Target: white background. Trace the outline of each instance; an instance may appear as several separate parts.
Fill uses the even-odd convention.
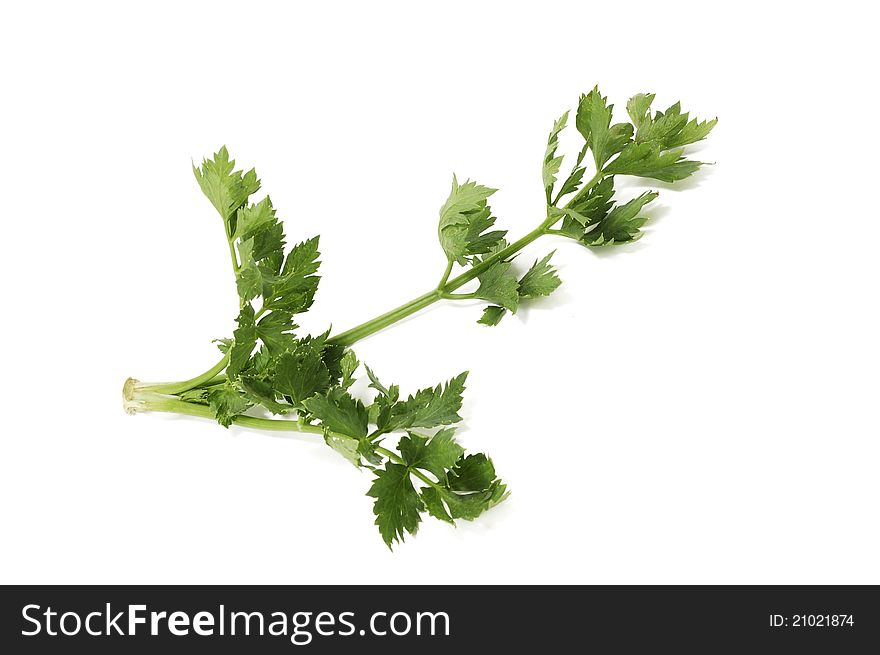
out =
[[[726,3],[456,3],[214,3],[154,3],[137,10],[120,3],[16,3],[5,7],[0,46],[0,173],[4,197],[2,394],[4,406],[0,486],[1,582],[204,583],[464,582],[599,583],[880,583],[877,300],[878,259],[876,26],[861,3]],[[461,437],[468,449],[489,452],[514,493],[502,507],[457,530],[433,520],[391,554],[372,525],[369,479],[311,436],[280,438],[197,420],[122,413],[120,391],[124,378],[177,379],[197,374],[218,358],[210,339],[231,335],[237,300],[220,221],[192,178],[190,163],[226,144],[242,166],[256,166],[292,241],[321,233],[324,278],[305,330],[346,329],[431,288],[443,270],[435,223],[453,172],[499,188],[492,207],[515,238],[542,218],[541,162],[551,122],[597,82],[621,111],[630,94],[654,90],[660,109],[679,99],[692,114],[721,121],[697,156],[718,164],[676,190],[663,184],[647,237],[635,246],[599,254],[548,237],[528,248],[521,264],[554,249],[564,285],[555,296],[492,329],[476,325],[478,304],[439,305],[357,345],[358,356],[408,392],[470,369]]]

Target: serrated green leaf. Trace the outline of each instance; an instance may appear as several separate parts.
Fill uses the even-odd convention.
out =
[[[566,216],[564,219],[562,224],[559,229],[559,234],[572,239],[579,240],[585,233],[584,227],[581,223],[570,216]]]
[[[233,334],[233,343],[229,351],[229,363],[227,369],[227,375],[233,377],[237,375],[245,368],[256,345],[256,328],[254,322],[254,310],[250,304],[243,305],[237,318],[238,327]]]
[[[598,165],[601,169],[613,156],[621,152],[631,141],[634,133],[633,126],[628,123],[619,123],[611,126],[608,131],[606,138],[600,151],[596,151],[596,156],[598,160]]]
[[[315,236],[294,246],[291,250],[286,259],[282,272],[282,277],[290,277],[294,276],[303,277],[315,274],[318,270],[320,265],[318,258],[320,256],[319,247],[320,236]]]
[[[396,385],[391,385],[387,387],[381,383],[376,375],[369,367],[365,365],[366,370],[370,381],[369,387],[376,389],[379,392],[373,402],[368,409],[370,423],[375,424],[380,432],[387,431],[394,428],[389,426],[389,422],[392,406],[396,403],[399,398],[399,387]]]
[[[708,135],[717,123],[717,119],[701,122],[696,119],[689,119],[689,114],[681,110],[680,103],[676,102],[664,112],[657,111],[653,116],[646,110],[639,123],[635,138],[636,143],[650,143],[656,145],[662,151],[680,147],[694,143],[703,139]]]
[[[332,384],[335,385],[340,381],[343,375],[342,366],[342,360],[347,350],[345,346],[333,343],[326,343],[330,332],[326,332],[318,337],[314,338],[316,348],[321,351],[322,358],[330,374]]]
[[[201,167],[193,166],[193,172],[203,192],[227,223],[234,214],[238,208],[245,204],[249,196],[259,190],[260,183],[253,168],[246,173],[234,170],[235,161],[230,159],[227,149],[224,145],[211,159],[204,159]]]
[[[560,199],[565,196],[578,190],[579,187],[582,182],[586,169],[581,166],[576,166],[565,181],[556,197]]]
[[[262,293],[263,287],[263,276],[253,256],[254,240],[252,238],[239,242],[238,246],[239,260],[239,268],[236,280],[238,294],[243,301],[248,302],[256,298]]]
[[[630,98],[627,103],[627,111],[634,126],[638,129],[648,114],[651,105],[655,97],[655,94],[649,94],[639,93]]]
[[[357,468],[361,468],[361,457],[358,451],[359,444],[358,440],[341,437],[327,432],[324,437],[327,444],[329,446]]]
[[[545,189],[546,201],[549,206],[552,201],[552,192],[563,160],[563,156],[556,156],[556,152],[558,147],[558,137],[560,132],[565,128],[568,118],[569,112],[565,112],[554,124],[549,136],[543,165],[542,178]]]
[[[518,292],[518,282],[514,274],[511,270],[511,262],[498,262],[479,275],[479,287],[474,293],[475,297],[501,306],[515,313],[517,309],[519,297]]]
[[[333,388],[324,395],[316,395],[304,401],[303,405],[312,415],[321,420],[324,427],[330,431],[357,438],[367,437],[368,429],[368,414],[366,409],[360,401],[355,399],[343,389]]]
[[[431,472],[440,482],[445,482],[447,470],[452,468],[463,454],[464,450],[454,439],[455,430],[450,428],[440,430],[431,438],[412,432],[399,440],[398,448],[408,466],[425,470]]]
[[[582,227],[586,227],[590,223],[590,219],[584,215],[572,208],[567,207],[564,211],[565,216],[573,220]]]
[[[468,181],[460,185],[453,175],[452,188],[449,197],[441,208],[438,232],[440,242],[448,259],[464,265],[469,257],[485,253],[507,233],[504,231],[484,232],[495,224],[495,220],[486,200],[497,190]]]
[[[455,525],[455,519],[473,520],[496,505],[504,500],[507,496],[506,486],[499,482],[484,491],[465,494],[457,493],[448,489],[439,489],[432,487],[427,487],[422,490],[422,498],[426,508],[431,516]]]
[[[636,240],[641,236],[640,229],[647,219],[639,214],[643,207],[659,195],[655,192],[646,192],[623,205],[615,206],[608,215],[598,226],[594,231],[586,235],[584,242],[590,246],[605,246],[626,243]]]
[[[537,260],[532,266],[523,276],[520,280],[518,292],[521,299],[529,299],[549,295],[562,283],[556,274],[555,267],[551,266],[549,262],[555,252],[553,251],[539,261]]]
[[[264,343],[271,355],[276,356],[290,349],[295,346],[295,338],[292,331],[298,326],[292,322],[292,313],[279,310],[275,310],[267,313],[258,321],[255,327],[256,336]]]
[[[276,222],[276,214],[271,202],[270,198],[267,196],[257,203],[239,208],[236,213],[236,218],[233,238],[240,239],[245,239],[253,237],[259,232],[275,224]]]
[[[612,205],[612,200],[614,193],[614,179],[609,176],[602,179],[591,187],[565,210],[571,218],[579,223],[584,227],[598,222],[606,216]],[[578,219],[573,219],[576,214]]]
[[[582,94],[579,99],[578,108],[575,119],[575,127],[584,139],[588,147],[591,143],[592,129],[592,109],[594,101],[594,93],[597,89],[597,87],[587,94]]]
[[[248,400],[254,404],[260,405],[275,414],[283,415],[291,411],[293,407],[289,405],[277,402],[274,386],[268,381],[257,377],[246,375],[242,375],[239,380],[243,391]]]
[[[344,389],[348,389],[354,382],[353,374],[357,369],[360,364],[353,350],[347,350],[341,359],[340,366],[342,375],[341,376],[340,386]]]
[[[374,401],[374,402],[367,406],[368,418],[368,423],[377,425],[381,431],[382,426],[379,421],[383,423],[385,422],[381,417],[382,411],[385,405],[379,402]]]
[[[423,388],[403,401],[397,402],[391,407],[390,416],[385,427],[386,431],[415,428],[419,427],[428,428],[457,423],[462,420],[458,413],[461,407],[462,399],[467,372],[463,372],[443,385],[438,385],[434,388]]]
[[[210,391],[210,388],[198,387],[178,394],[179,399],[185,402],[190,402],[200,404],[207,404],[207,398]]]
[[[612,107],[607,106],[607,98],[603,97],[596,87],[587,94],[581,96],[576,117],[576,126],[592,151],[598,167],[599,153],[603,152],[612,113]]]
[[[263,275],[264,280],[263,293],[265,307],[272,309],[279,309],[295,314],[305,312],[312,305],[320,278],[316,274],[320,264],[317,258],[321,255],[318,249],[319,237],[314,237],[295,246],[289,253],[279,274],[275,275]]]
[[[270,375],[270,369],[274,370],[274,365],[276,361],[269,353],[265,345],[263,345],[253,354],[247,369],[249,374],[260,376]]]
[[[372,442],[367,436],[355,438],[325,429],[324,439],[326,443],[356,467],[372,468],[382,463],[383,459],[376,451],[377,443]]]
[[[381,440],[371,441],[369,437],[359,439],[358,452],[362,459],[372,466],[378,466],[382,464],[383,460],[383,456],[377,453],[376,449]]]
[[[405,532],[415,536],[421,519],[420,514],[424,509],[424,505],[419,494],[412,485],[408,466],[387,462],[384,469],[376,471],[376,477],[367,495],[376,499],[374,505],[375,522],[385,543],[390,548],[395,541],[400,542],[404,539]]]
[[[445,520],[443,513],[452,520],[456,519],[473,520],[502,501],[508,496],[507,487],[497,477],[491,460],[482,454],[461,457],[453,468],[447,474],[447,485],[440,487],[432,487],[425,504],[432,516]]]
[[[441,492],[442,497],[445,502],[449,512],[453,519],[460,519],[472,521],[502,501],[507,497],[506,486],[502,484],[497,484],[484,491],[467,494],[460,494],[449,491]]]
[[[442,498],[440,490],[433,487],[426,487],[421,490],[422,500],[428,513],[433,517],[451,524],[455,525],[454,521],[447,511]]]
[[[484,453],[480,453],[462,457],[456,464],[452,471],[448,475],[448,485],[451,490],[465,493],[486,490],[496,481],[496,473],[492,461]]]
[[[639,143],[633,142],[626,146],[619,156],[604,169],[608,175],[620,174],[651,178],[667,182],[673,182],[687,178],[698,169],[704,163],[685,159],[682,149],[661,151],[660,146],[653,142]]]
[[[678,135],[670,138],[666,147],[675,148],[685,146],[699,141],[705,139],[718,122],[717,118],[700,122],[696,119],[690,120],[682,129]]]
[[[299,343],[294,351],[281,354],[277,359],[275,366],[274,387],[277,392],[289,398],[294,406],[307,405],[304,401],[311,398],[316,394],[323,393],[329,387],[331,379],[330,373],[325,364],[320,350],[310,341],[303,340]]]
[[[658,111],[653,116],[646,114],[638,128],[635,138],[636,143],[656,143],[662,150],[669,149],[671,140],[681,132],[688,120],[688,114],[681,112],[680,103],[675,103],[664,112]]]
[[[500,239],[491,249],[481,257],[474,258],[473,264],[478,264],[490,257],[499,254],[509,246],[508,242],[504,239]],[[510,262],[515,259],[516,255],[514,255],[500,261]],[[555,211],[555,208],[550,208],[551,211]]]
[[[597,86],[591,91],[581,97],[576,118],[576,127],[584,138],[593,154],[595,164],[598,170],[615,154],[621,150],[629,141],[633,132],[632,127],[627,123],[622,123],[611,126],[611,120],[614,106],[607,104],[607,98],[602,96]]]
[[[367,372],[370,383],[368,386],[378,391],[380,395],[395,403],[399,397],[399,389],[398,385],[391,385],[387,387],[381,383],[373,371],[365,364],[365,368]]]
[[[250,237],[253,241],[252,258],[260,264],[262,270],[267,274],[276,274],[280,271],[284,258],[285,239],[282,225],[278,223],[264,227]]]
[[[236,416],[240,415],[250,407],[250,403],[246,397],[231,384],[227,384],[213,389],[209,392],[207,397],[208,403],[218,422],[225,427],[229,427]]]
[[[501,306],[491,305],[485,308],[481,317],[477,322],[484,325],[491,326],[498,325],[501,320],[504,316],[507,310]]]
[[[495,224],[496,218],[491,215],[491,211],[489,207],[473,215],[471,218],[466,235],[466,239],[468,246],[466,252],[468,256],[472,256],[486,253],[491,251],[502,240],[507,231],[500,230],[486,231]]]

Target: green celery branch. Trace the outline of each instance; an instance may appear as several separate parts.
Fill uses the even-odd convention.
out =
[[[558,178],[564,155],[557,155],[560,132],[566,127],[570,111],[553,123],[541,168],[547,215],[530,231],[508,245],[505,230],[490,231],[496,221],[487,199],[498,190],[453,176],[451,191],[439,214],[438,237],[446,257],[440,281],[427,292],[346,331],[330,336],[296,336],[294,318],[312,306],[319,281],[318,236],[297,244],[285,255],[285,234],[269,196],[249,204],[248,199],[262,186],[254,170],[238,171],[225,146],[193,170],[200,187],[221,216],[240,302],[234,339],[226,339],[223,358],[202,374],[179,382],[142,383],[129,377],[123,388],[124,409],[130,413],[154,411],[217,420],[221,425],[316,435],[354,465],[371,469],[376,475],[368,492],[380,534],[388,547],[415,533],[424,514],[454,525],[456,520],[472,520],[505,499],[509,493],[485,454],[468,455],[455,438],[467,372],[434,387],[423,388],[404,399],[397,384],[384,386],[364,364],[375,395],[367,405],[350,392],[360,363],[348,347],[440,301],[488,300],[478,324],[495,327],[506,313],[515,313],[521,302],[549,295],[561,284],[549,254],[538,260],[520,277],[509,263],[518,253],[543,236],[564,236],[590,247],[612,246],[637,240],[648,217],[640,211],[658,195],[650,190],[622,204],[614,199],[614,175],[627,175],[673,182],[687,178],[704,164],[684,157],[684,146],[703,140],[718,122],[693,119],[676,102],[665,111],[651,111],[654,94],[636,94],[625,103],[630,122],[611,124],[613,107],[596,87],[580,97],[574,126],[585,141],[567,178]],[[391,450],[380,445],[382,434],[406,432]],[[591,151],[596,173],[583,184],[586,152]],[[251,408],[262,408],[276,417],[254,415]],[[410,428],[439,429],[425,434]]]

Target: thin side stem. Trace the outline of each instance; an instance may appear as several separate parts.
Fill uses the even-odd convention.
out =
[[[448,259],[447,264],[442,277],[437,287],[438,290],[442,290],[445,286],[448,280],[452,270],[454,263],[453,259]]]
[[[233,240],[227,237],[227,239],[232,265],[237,278],[240,268],[237,258]]]
[[[384,455],[396,463],[402,464],[406,463],[402,458],[392,451],[380,446],[376,446],[376,452]]]
[[[219,375],[227,366],[229,359],[228,353],[211,368],[199,375],[188,380],[178,382],[162,383],[151,383],[139,385],[138,389],[160,394],[176,395],[197,387],[216,384],[221,380],[217,379]]]
[[[137,411],[153,411],[180,414],[213,420],[217,420],[214,412],[206,405],[188,402],[175,398],[160,396],[150,396],[143,399]],[[304,424],[294,420],[261,418],[242,415],[233,418],[234,424],[257,429],[273,431],[295,432],[322,435],[326,433],[321,426]],[[334,436],[345,439],[354,439],[354,437],[337,433],[329,433]]]

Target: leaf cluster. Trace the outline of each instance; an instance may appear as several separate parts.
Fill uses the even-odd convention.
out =
[[[233,337],[218,342],[229,361],[221,379],[183,394],[180,399],[209,406],[220,424],[227,427],[254,407],[278,415],[294,414],[302,425],[321,428],[326,443],[354,465],[372,470],[376,476],[368,493],[374,500],[374,510],[380,534],[389,546],[416,532],[423,513],[453,524],[456,519],[472,520],[505,498],[507,488],[497,477],[491,460],[484,455],[467,455],[455,438],[467,373],[402,398],[397,385],[384,386],[370,369],[365,367],[375,396],[368,405],[350,393],[360,363],[352,350],[330,343],[328,334],[297,336],[294,316],[310,308],[318,287],[318,237],[299,243],[284,256],[284,232],[268,196],[252,204],[247,201],[261,187],[255,171],[239,172],[224,147],[193,170],[201,187],[222,218],[233,258],[240,304]],[[455,258],[466,262],[490,251],[503,238],[504,232],[485,232],[495,222],[485,200],[493,191],[468,182],[460,186],[455,180],[453,198],[444,209],[446,246]],[[386,449],[385,442],[397,433],[397,451]]]
[[[625,202],[618,202],[615,197],[615,177],[619,175],[654,179],[669,183],[686,179],[705,163],[686,158],[685,147],[705,138],[717,123],[717,119],[706,121],[690,118],[677,101],[664,111],[650,111],[656,95],[641,93],[630,98],[626,105],[629,121],[612,124],[614,105],[608,103],[596,87],[580,98],[575,124],[584,144],[571,171],[552,201],[548,201],[548,218],[562,218],[559,233],[592,248],[630,243],[640,238],[647,218],[641,211],[659,195],[654,191],[647,191]],[[588,168],[584,161],[587,152],[591,153],[595,174],[590,182],[581,184]],[[566,205],[560,205],[561,199],[570,197]]]
[[[615,198],[615,176],[624,175],[674,182],[691,176],[704,163],[686,158],[684,147],[706,138],[718,120],[702,121],[690,117],[677,102],[664,111],[651,111],[654,94],[636,94],[627,103],[628,120],[613,123],[614,107],[596,88],[580,97],[574,123],[582,143],[569,174],[560,177],[565,157],[559,153],[559,137],[569,124],[569,111],[555,121],[549,134],[542,167],[542,180],[547,208],[546,231],[570,238],[592,248],[630,243],[642,237],[642,228],[648,219],[642,210],[659,195],[654,191],[647,191],[622,203]],[[507,245],[504,230],[487,231],[496,224],[487,200],[496,190],[470,181],[460,185],[454,177],[452,191],[440,211],[439,231],[440,241],[450,266],[454,263],[474,270],[479,283],[476,289],[465,296],[490,302],[477,322],[494,327],[508,312],[515,313],[522,302],[549,295],[562,283],[550,262],[553,252],[537,261],[521,276],[515,269],[512,257],[505,257]],[[590,168],[595,172],[590,180],[584,181]]]

